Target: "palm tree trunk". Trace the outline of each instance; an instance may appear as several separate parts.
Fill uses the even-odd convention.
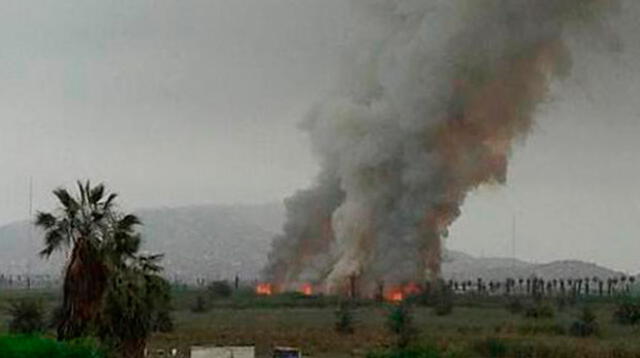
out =
[[[106,269],[91,253],[85,240],[79,239],[73,249],[70,260],[66,270],[63,288],[63,318],[58,327],[57,334],[59,340],[69,340],[88,334],[92,323],[98,315],[106,284]]]
[[[121,351],[121,358],[144,358],[144,351],[146,346],[146,342],[144,338],[133,338],[125,340],[122,344]]]

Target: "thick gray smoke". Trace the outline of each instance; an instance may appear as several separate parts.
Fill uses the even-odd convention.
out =
[[[304,125],[323,166],[317,184],[287,200],[288,216],[283,235],[275,239],[264,278],[282,289],[290,289],[307,282],[338,292],[353,274],[369,285],[380,279],[389,282],[421,282],[438,277],[440,268],[441,243],[469,191],[484,183],[503,183],[506,177],[507,161],[514,141],[524,137],[532,127],[536,106],[546,98],[549,81],[568,72],[571,64],[570,52],[565,44],[567,39],[593,35],[603,28],[606,13],[613,8],[613,2],[602,0],[392,0],[386,1],[357,1],[352,4],[357,22],[351,59],[339,91],[312,110]]]

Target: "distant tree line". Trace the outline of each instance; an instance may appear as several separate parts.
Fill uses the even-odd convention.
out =
[[[502,281],[494,280],[483,280],[481,277],[474,280],[451,280],[447,281],[447,286],[456,293],[472,293],[492,295],[500,294],[511,295],[525,295],[530,296],[541,295],[545,296],[576,295],[609,296],[628,293],[637,279],[633,276],[622,275],[618,277],[613,277],[601,278],[597,277],[573,278],[559,278],[547,279],[534,277],[524,278],[508,278]]]

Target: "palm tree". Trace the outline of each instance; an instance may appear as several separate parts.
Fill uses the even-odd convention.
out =
[[[38,212],[35,225],[44,230],[44,249],[39,253],[44,257],[48,257],[56,251],[67,249],[71,250],[64,273],[62,316],[57,332],[59,340],[73,339],[87,334],[98,316],[108,283],[109,277],[122,264],[124,259],[134,256],[140,245],[140,238],[134,228],[141,223],[135,215],[118,213],[115,209],[114,204],[117,194],[107,194],[104,185],[100,184],[93,188],[88,180],[85,184],[78,181],[78,195],[74,196],[62,187],[53,191],[60,205],[54,212]]]
[[[98,335],[101,340],[120,354],[121,358],[143,358],[146,340],[152,331],[156,330],[155,324],[161,314],[168,314],[170,299],[168,282],[159,275],[161,268],[158,263],[162,255],[141,256],[130,256],[120,260],[121,266],[113,272],[104,302],[104,308],[101,315],[101,321],[98,327]]]

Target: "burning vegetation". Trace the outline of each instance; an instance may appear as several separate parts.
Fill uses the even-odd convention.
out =
[[[514,142],[524,138],[532,127],[537,105],[548,97],[550,81],[568,72],[572,60],[566,38],[588,34],[589,29],[597,28],[614,1],[583,0],[531,1],[497,0],[418,2],[399,1],[360,3],[356,6],[365,16],[362,24],[365,34],[353,34],[355,63],[335,95],[314,107],[305,123],[315,151],[321,159],[322,167],[316,183],[309,189],[298,192],[286,201],[288,216],[281,235],[275,238],[264,278],[286,290],[296,290],[304,282],[323,285],[329,293],[343,293],[350,276],[356,275],[363,289],[373,291],[378,280],[396,284],[402,282],[426,282],[439,278],[442,244],[469,191],[483,184],[504,183],[507,177],[508,161]],[[405,286],[384,293],[391,300],[402,300],[408,293]]]
[[[310,296],[313,295],[313,287],[311,284],[307,283],[304,284],[300,286],[300,293],[301,293],[306,296]]]
[[[269,296],[273,294],[273,289],[272,284],[268,283],[261,283],[256,286],[256,294],[265,296]]]

